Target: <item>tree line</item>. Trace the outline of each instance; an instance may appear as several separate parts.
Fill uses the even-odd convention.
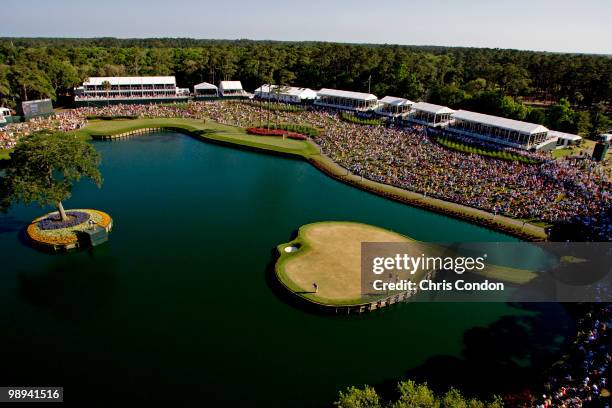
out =
[[[545,124],[554,129],[585,134],[608,130],[612,95],[612,57],[600,55],[564,54],[497,49],[401,46],[395,45],[344,44],[317,42],[291,42],[176,39],[104,39],[2,38],[0,42],[0,103],[13,107],[23,100],[50,97],[63,106],[69,103],[74,87],[90,76],[155,75],[175,75],[180,87],[189,87],[204,81],[215,83],[224,79],[240,79],[246,89],[254,89],[264,83],[305,86],[315,89],[326,87],[371,92],[380,96],[391,95],[441,104]]]
[[[395,397],[389,400],[384,400],[373,387],[366,385],[362,388],[350,387],[340,393],[333,405],[338,408],[504,408],[504,402],[501,398],[495,397],[489,401],[465,397],[459,390],[452,388],[443,394],[437,394],[424,383],[418,383],[410,380],[397,383]],[[509,400],[511,406],[524,406],[519,401]]]

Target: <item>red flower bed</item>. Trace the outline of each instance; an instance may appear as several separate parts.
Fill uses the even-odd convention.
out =
[[[271,129],[251,127],[246,129],[247,133],[255,135],[264,136],[286,136],[289,138],[299,140],[305,140],[308,138],[302,134],[280,129]]]

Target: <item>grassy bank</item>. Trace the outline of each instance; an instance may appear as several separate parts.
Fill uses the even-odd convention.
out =
[[[121,134],[144,128],[169,128],[186,131],[195,136],[206,140],[277,152],[308,158],[312,154],[318,153],[316,149],[312,144],[302,141],[270,136],[256,136],[247,134],[244,129],[208,121],[180,118],[159,118],[155,119],[149,119],[102,121],[92,121],[84,128],[69,134],[89,140],[98,136]]]

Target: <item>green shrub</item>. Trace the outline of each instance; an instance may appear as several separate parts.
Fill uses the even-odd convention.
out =
[[[489,149],[478,146],[474,146],[462,143],[447,137],[441,136],[434,136],[433,139],[441,146],[454,150],[466,153],[476,154],[497,159],[509,161],[516,161],[528,164],[539,164],[537,160],[524,156],[520,154],[501,150]]]
[[[363,125],[381,125],[383,121],[380,119],[372,119],[360,118],[351,113],[346,112],[342,112],[340,115],[341,120],[351,123]]]

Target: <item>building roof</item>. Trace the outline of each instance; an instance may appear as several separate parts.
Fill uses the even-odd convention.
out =
[[[204,82],[194,85],[194,90],[201,89],[212,89],[216,90],[219,88],[213,84],[205,82]]]
[[[82,85],[101,86],[104,82],[108,82],[112,85],[128,85],[163,84],[176,84],[176,80],[174,76],[145,76],[141,77],[89,77]]]
[[[296,87],[288,86],[282,86],[279,92],[279,95],[285,95],[296,96],[301,97],[309,94],[313,97],[316,96],[316,92],[309,88]],[[274,85],[264,84],[255,90],[255,92],[266,93],[272,93],[275,89],[279,88],[279,85]]]
[[[552,130],[548,130],[548,135],[552,137],[556,137],[569,140],[572,141],[578,141],[582,139],[582,137],[578,135],[561,132]]]
[[[453,114],[453,118],[480,123],[500,128],[531,134],[548,132],[548,129],[542,125],[505,118],[468,111],[460,110]]]
[[[242,86],[241,81],[221,81],[219,87],[223,89],[224,90],[243,90]]]
[[[398,97],[388,96],[383,97],[385,98],[380,99],[380,103],[381,102],[388,105],[399,106],[411,105],[414,103],[413,102],[407,99]]]
[[[341,90],[323,88],[317,92],[318,96],[328,96],[349,99],[361,100],[365,101],[372,100],[377,100],[377,97],[373,94],[357,92]]]
[[[430,113],[435,114],[454,113],[455,111],[445,106],[437,105],[424,102],[418,102],[413,105],[413,109]]]

